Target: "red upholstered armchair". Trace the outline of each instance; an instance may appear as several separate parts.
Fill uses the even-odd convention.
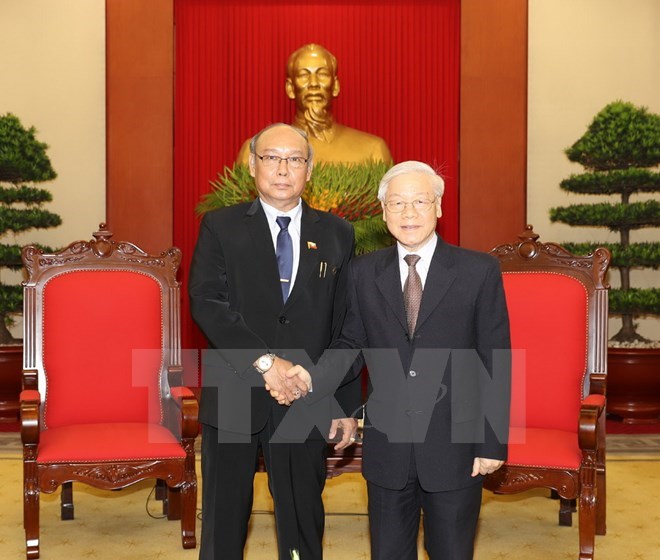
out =
[[[24,247],[22,254],[28,277],[24,284],[24,389],[21,395],[21,434],[24,452],[24,523],[28,558],[39,558],[39,493],[51,493],[63,484],[63,518],[73,518],[70,481],[82,482],[103,489],[119,489],[148,478],[162,480],[168,489],[170,518],[180,518],[183,548],[195,548],[196,493],[194,441],[198,431],[196,401],[190,390],[181,386],[182,376],[179,321],[180,296],[176,273],[182,256],[176,247],[158,256],[150,256],[131,243],[110,241],[112,235],[103,224],[90,242],[75,242],[56,254],[44,254],[35,246]]]
[[[508,460],[501,469],[486,477],[485,487],[497,493],[510,494],[540,487],[550,488],[561,497],[560,525],[571,525],[571,500],[578,499],[580,559],[593,559],[595,534],[604,535],[606,528],[605,449],[605,403],[607,332],[607,286],[604,279],[610,260],[609,252],[601,247],[588,257],[576,257],[554,243],[540,243],[530,225],[516,243],[501,245],[490,252],[500,259],[510,319],[513,354],[512,403]]]

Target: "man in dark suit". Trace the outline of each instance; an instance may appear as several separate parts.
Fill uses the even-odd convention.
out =
[[[359,404],[359,384],[345,392],[344,410],[321,426],[292,439],[276,431],[293,401],[307,393],[309,384],[283,375],[292,365],[308,356],[315,362],[338,334],[345,312],[345,283],[353,246],[352,225],[338,217],[311,209],[300,198],[311,173],[313,155],[305,133],[288,125],[275,124],[259,132],[251,142],[249,166],[260,196],[256,201],[208,212],[203,218],[191,266],[189,289],[192,315],[213,349],[205,352],[200,417],[202,424],[202,530],[200,559],[242,559],[252,503],[253,478],[260,448],[263,453],[275,507],[279,558],[289,560],[294,549],[306,560],[321,559],[324,513],[321,495],[325,483],[327,444],[323,435],[343,434],[337,450],[353,442],[357,422],[348,416]],[[272,399],[265,388],[274,392],[284,405]]]
[[[482,476],[499,468],[506,459],[510,392],[510,342],[508,317],[499,264],[489,255],[452,246],[444,242],[435,232],[445,182],[431,167],[420,162],[403,162],[391,168],[381,181],[379,195],[388,229],[398,242],[395,246],[354,259],[350,267],[347,313],[342,332],[332,348],[361,349],[369,374],[369,397],[366,406],[363,452],[363,475],[367,479],[372,556],[374,560],[416,560],[420,511],[424,512],[424,543],[431,559],[467,560],[473,557],[473,544],[481,502]],[[315,392],[304,400],[312,402],[336,383],[352,360],[351,354],[324,356],[312,373]],[[297,365],[287,375],[310,382],[307,372]]]

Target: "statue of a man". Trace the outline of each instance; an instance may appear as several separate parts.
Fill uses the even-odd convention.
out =
[[[312,43],[303,46],[291,54],[287,65],[286,94],[290,99],[295,100],[296,112],[292,125],[306,131],[314,150],[314,161],[319,162],[355,163],[368,160],[392,162],[391,154],[384,140],[374,135],[342,125],[334,121],[331,110],[333,99],[339,95],[340,86],[337,74],[337,62],[335,57],[322,46]],[[247,163],[249,152],[249,139],[243,145],[237,158],[237,163]]]

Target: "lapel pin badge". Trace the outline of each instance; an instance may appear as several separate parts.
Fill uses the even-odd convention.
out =
[[[321,261],[320,263],[319,274],[319,278],[324,278],[326,277],[327,269],[328,265],[326,261]]]
[[[315,242],[311,241],[307,241],[307,248],[309,249],[316,250],[317,248],[317,246]]]

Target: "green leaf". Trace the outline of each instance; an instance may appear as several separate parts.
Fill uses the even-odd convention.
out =
[[[5,207],[0,206],[0,233],[11,231],[15,233],[27,231],[31,229],[45,229],[61,225],[61,217],[48,211],[37,208],[18,209]]]
[[[608,299],[610,312],[614,314],[631,313],[635,315],[660,315],[660,289],[655,288],[643,289],[636,289],[634,288],[626,291],[619,289],[610,289]]]
[[[217,181],[211,181],[212,191],[204,195],[201,201],[196,208],[197,214],[202,214],[211,210],[253,200],[257,197],[257,191],[252,178],[246,165],[238,165],[233,168],[225,167],[222,175],[219,172]]]
[[[0,285],[0,317],[4,317],[7,313],[22,311],[23,289],[21,285]]]
[[[660,173],[634,167],[626,169],[588,173],[572,175],[560,183],[560,188],[571,193],[590,194],[624,194],[660,192]]]
[[[355,232],[356,254],[364,254],[389,246],[394,242],[381,215],[377,216],[372,216],[353,222]]]
[[[623,169],[631,167],[654,167],[660,163],[660,115],[649,113],[645,107],[637,107],[630,103],[617,101],[608,105],[596,115],[585,134],[565,152],[571,161],[577,162],[589,169],[600,170]]]
[[[8,187],[0,187],[0,204],[9,205],[17,203],[22,203],[28,205],[38,205],[52,201],[52,195],[49,191],[25,185],[16,185]]]
[[[550,209],[550,218],[552,222],[560,222],[575,226],[592,226],[607,227],[613,231],[618,231],[624,228],[637,229],[647,227],[660,227],[660,202],[653,200],[626,204],[584,204]]]
[[[46,153],[48,145],[35,139],[36,131],[34,127],[27,129],[23,127],[18,118],[10,113],[0,116],[0,181],[13,183],[40,182],[52,180],[57,176]]]

